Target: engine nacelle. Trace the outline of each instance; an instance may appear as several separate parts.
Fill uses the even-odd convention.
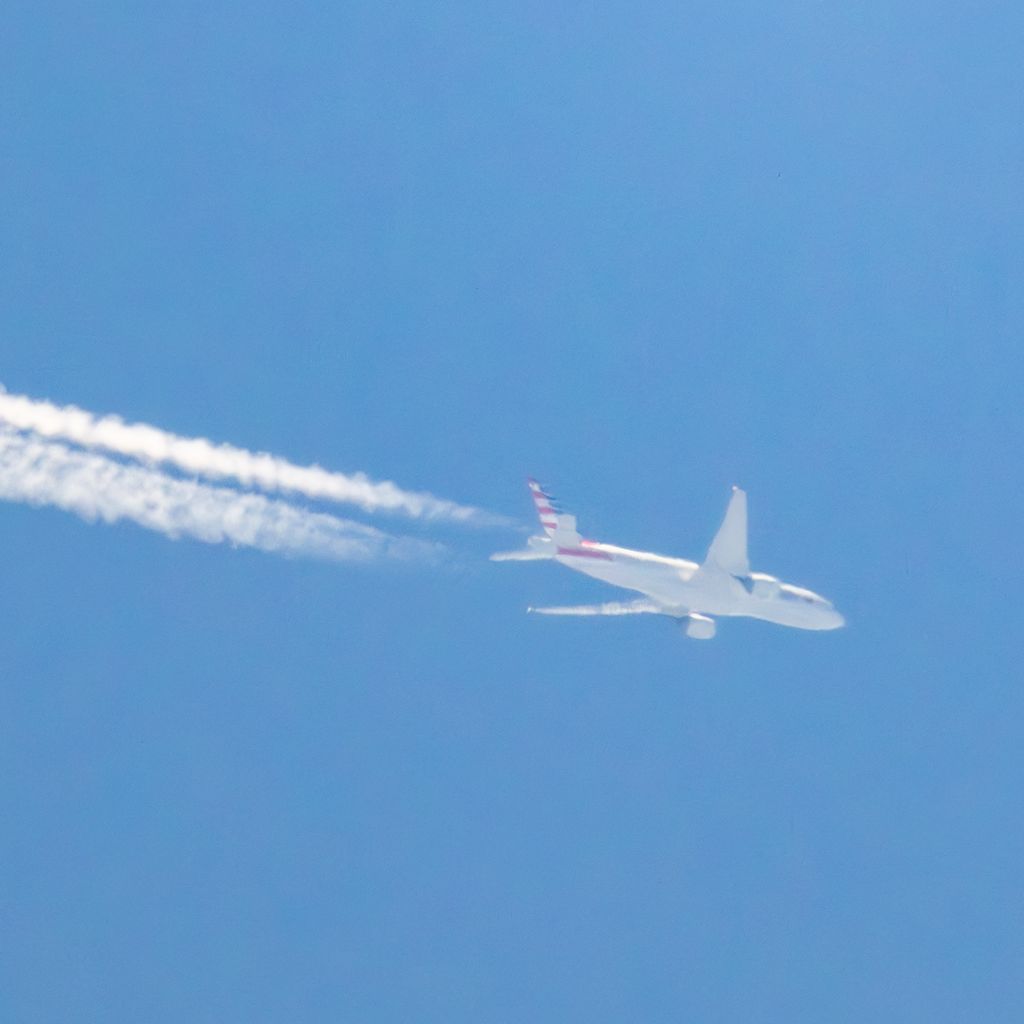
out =
[[[750,591],[753,596],[760,598],[772,598],[777,597],[780,591],[780,581],[776,578],[766,574],[760,573],[751,573],[749,577],[750,583]]]
[[[716,630],[716,623],[712,618],[696,613],[690,613],[685,621],[684,630],[687,636],[691,638],[704,640],[714,638]]]

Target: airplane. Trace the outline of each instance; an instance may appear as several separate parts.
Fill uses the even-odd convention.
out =
[[[546,615],[579,616],[616,616],[654,613],[675,619],[688,637],[705,640],[716,636],[716,622],[712,616],[749,617],[804,630],[832,630],[843,626],[846,620],[827,599],[807,589],[784,582],[768,574],[751,571],[747,553],[747,494],[734,486],[723,521],[702,563],[633,550],[581,538],[575,516],[563,513],[553,497],[532,477],[527,482],[544,534],[530,537],[524,550],[493,554],[492,561],[552,560],[587,575],[644,595],[637,600],[590,605],[528,608],[529,612]]]

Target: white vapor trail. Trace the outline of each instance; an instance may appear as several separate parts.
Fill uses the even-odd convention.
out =
[[[167,464],[187,473],[211,479],[231,479],[249,487],[302,494],[306,497],[356,505],[369,512],[383,511],[402,513],[410,517],[487,525],[500,521],[473,507],[462,505],[425,493],[405,491],[390,481],[373,481],[363,473],[347,474],[326,470],[318,466],[299,466],[279,457],[198,438],[183,437],[144,423],[130,424],[113,415],[100,417],[73,406],[60,406],[26,396],[7,393],[0,384],[0,423],[16,430],[33,432],[45,438],[65,440],[81,447],[101,450],[153,464]]]
[[[123,464],[105,456],[74,450],[60,443],[0,428],[0,499],[60,507],[90,521],[98,519],[111,523],[126,519],[173,538],[188,536],[210,543],[226,542],[271,552],[345,561],[366,561],[381,557],[434,558],[440,549],[437,545],[393,536],[369,526],[290,505],[283,501],[219,486],[178,479],[152,467]]]

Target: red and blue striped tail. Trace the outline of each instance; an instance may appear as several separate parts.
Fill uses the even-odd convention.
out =
[[[555,533],[557,526],[557,516],[561,513],[561,509],[555,499],[533,478],[528,478],[527,483],[538,514],[541,525],[549,537]]]

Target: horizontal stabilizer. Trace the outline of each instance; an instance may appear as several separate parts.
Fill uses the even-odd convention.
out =
[[[537,614],[571,616],[616,616],[640,614],[665,614],[664,609],[650,601],[638,600],[631,602],[612,602],[595,605],[563,606],[559,607],[530,607],[528,611]]]
[[[516,561],[548,560],[553,558],[553,552],[549,550],[522,549],[508,552],[499,552],[491,555],[490,560],[495,562]]]

